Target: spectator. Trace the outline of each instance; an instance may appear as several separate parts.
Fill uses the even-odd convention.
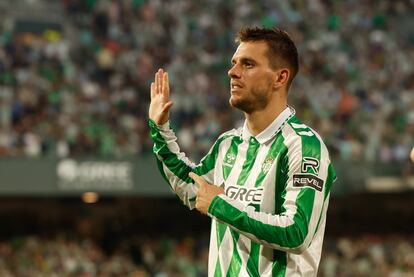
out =
[[[407,14],[414,12],[413,3],[405,1],[384,2],[366,1],[362,3],[349,0],[339,2],[331,1],[249,2],[242,0],[212,1],[210,9],[205,9],[202,3],[190,1],[175,1],[164,3],[157,1],[90,1],[66,0],[62,2],[64,21],[71,32],[47,32],[42,35],[23,35],[4,28],[0,42],[0,156],[80,156],[85,155],[126,157],[146,154],[151,145],[147,137],[146,111],[148,103],[149,83],[156,66],[162,65],[169,72],[174,91],[175,112],[178,132],[195,157],[201,157],[210,143],[240,117],[222,104],[228,96],[228,80],[222,77],[228,68],[229,59],[234,47],[231,37],[242,25],[276,25],[287,29],[301,46],[302,68],[293,88],[292,102],[301,107],[301,116],[310,125],[322,131],[336,159],[393,162],[408,161],[408,150],[414,145],[413,131],[414,83],[413,44],[407,32],[401,30],[399,21]],[[192,141],[201,139],[200,147],[193,149]],[[210,126],[203,126],[204,122],[212,122]]]

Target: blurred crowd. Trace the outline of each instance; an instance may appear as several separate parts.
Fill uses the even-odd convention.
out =
[[[406,277],[414,275],[414,238],[401,235],[375,235],[371,234],[358,237],[352,237],[326,238],[324,244],[324,249],[318,275],[322,277],[368,276],[375,276]]]
[[[166,238],[148,239],[131,239],[118,245],[115,250],[108,253],[94,241],[87,239],[76,239],[60,235],[53,239],[31,236],[14,238],[8,241],[0,242],[0,276],[4,277],[25,276],[38,277],[42,276],[59,277],[146,277],[154,276],[159,277],[206,277],[207,267],[208,249],[207,245],[203,240],[197,243],[193,238],[187,237],[180,239]]]
[[[195,158],[202,157],[220,133],[241,124],[242,115],[228,106],[229,80],[227,76],[231,57],[235,49],[234,34],[244,25],[277,26],[287,30],[297,44],[301,58],[301,69],[290,92],[291,102],[302,120],[321,134],[336,159],[392,162],[406,161],[414,141],[414,33],[410,27],[413,23],[414,3],[406,0],[386,1],[364,0],[331,1],[327,0],[262,1],[234,0],[226,1],[94,0],[62,0],[62,29],[36,34],[19,33],[4,25],[0,27],[0,156],[59,157],[92,155],[114,157],[145,155],[150,152],[152,145],[148,135],[147,112],[149,100],[149,86],[157,69],[163,66],[169,73],[174,104],[170,117],[181,146]]]
[[[102,277],[111,276],[146,277],[152,276],[161,277],[202,277],[207,276],[207,268],[208,248],[205,237],[195,237],[153,239],[145,238],[126,240],[111,254],[106,253],[95,243],[87,239],[82,240],[59,236],[53,239],[47,239],[33,236],[15,238],[8,241],[0,242],[0,275],[5,277],[20,276],[74,276],[89,277],[98,276]],[[397,277],[412,276],[414,272],[414,239],[398,235],[393,236],[375,235],[365,235],[357,237],[326,238],[318,276],[324,277],[367,276],[384,276]]]

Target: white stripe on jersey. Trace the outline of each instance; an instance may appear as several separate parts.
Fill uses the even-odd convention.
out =
[[[249,259],[250,255],[249,255],[251,247],[251,240],[245,236],[241,234],[238,239],[237,248],[237,250],[240,256],[242,264],[241,270],[239,274],[239,277],[244,276],[248,277],[249,275],[247,271],[247,263]]]
[[[228,253],[233,253],[234,247],[233,238],[231,234],[230,228],[226,228],[225,234],[224,235],[220,246],[219,247],[219,256],[222,276],[226,276],[231,260],[233,255],[228,255]],[[214,274],[214,270],[213,272],[209,272],[210,275]]]

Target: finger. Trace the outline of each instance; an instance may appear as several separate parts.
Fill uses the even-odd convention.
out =
[[[164,104],[162,112],[164,113],[169,112],[170,108],[172,107],[173,103],[174,102],[170,101],[168,102],[165,104]]]
[[[156,83],[152,82],[150,88],[151,95],[150,93],[151,97],[152,100],[153,98],[156,94],[155,88],[155,84]]]
[[[158,86],[157,90],[158,89],[157,93],[160,94],[162,93],[162,78],[163,72],[161,68],[158,71],[157,80],[158,78],[157,82],[158,80]]]
[[[155,74],[154,80],[154,84],[155,94],[158,94],[158,83],[159,85],[158,78],[158,73],[159,75],[158,70]]]
[[[200,185],[208,185],[208,184],[203,178],[192,172],[190,172],[189,175],[194,181]]]
[[[166,71],[163,76],[163,95],[167,98],[169,98],[169,81],[168,74]]]
[[[161,77],[161,89],[160,87],[162,95],[164,95],[165,85],[165,81],[164,83],[165,78],[165,74],[166,73],[162,72]]]

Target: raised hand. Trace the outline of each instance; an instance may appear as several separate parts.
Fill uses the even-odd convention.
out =
[[[168,121],[169,117],[169,111],[173,103],[169,97],[169,86],[168,73],[161,68],[156,72],[154,82],[151,83],[151,89],[150,87],[151,95],[151,100],[149,108],[149,118],[153,120],[157,125],[161,125]]]

